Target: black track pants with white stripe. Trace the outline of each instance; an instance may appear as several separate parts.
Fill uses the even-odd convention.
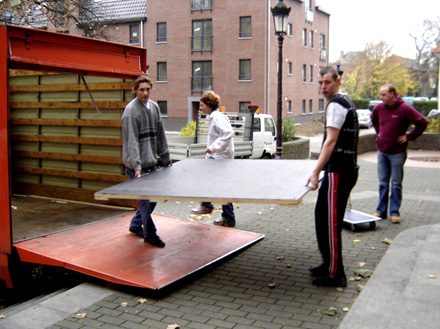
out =
[[[344,271],[342,256],[342,248],[341,233],[343,225],[343,220],[346,207],[349,196],[352,189],[356,183],[358,175],[358,170],[353,168],[353,171],[335,172],[331,172],[325,171],[318,194],[315,210],[315,224],[318,246],[322,256],[324,266],[328,268],[328,275],[332,278],[336,278],[345,274]]]

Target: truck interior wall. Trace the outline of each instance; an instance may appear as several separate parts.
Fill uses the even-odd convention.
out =
[[[15,70],[9,69],[10,92],[11,176],[13,193],[42,196],[89,202],[96,202],[93,197],[94,192],[127,179],[121,161],[121,145],[120,118],[124,107],[131,98],[131,81],[122,79],[92,76],[84,76],[87,86],[83,82],[82,77],[76,74],[65,74],[24,70]],[[126,205],[133,206],[133,202],[121,201],[111,201],[112,205]]]

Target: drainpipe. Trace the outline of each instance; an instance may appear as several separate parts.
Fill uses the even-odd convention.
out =
[[[267,0],[266,7],[266,54],[265,59],[266,57],[265,64],[266,68],[265,73],[265,100],[264,113],[269,114],[270,112],[270,76],[270,38],[271,10],[270,12],[271,5],[271,1]]]

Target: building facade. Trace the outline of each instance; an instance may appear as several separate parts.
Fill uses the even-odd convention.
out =
[[[159,102],[167,130],[177,130],[195,118],[199,105],[199,99],[203,91],[212,89],[221,95],[223,108],[229,112],[247,111],[247,105],[251,103],[259,106],[261,111],[276,116],[277,104],[278,41],[275,34],[271,9],[279,0],[188,0],[184,1],[168,0],[86,0],[94,15],[104,24],[108,40],[147,48],[148,73],[154,80],[154,91],[151,97]],[[282,109],[283,117],[294,117],[296,122],[307,121],[322,115],[325,100],[319,95],[318,76],[319,68],[328,64],[329,14],[315,6],[315,0],[285,0],[284,2],[291,10],[288,20],[288,31],[283,43],[282,77],[283,97]],[[80,35],[84,33],[71,23],[68,29],[61,32]],[[85,24],[94,20],[80,15],[80,21]]]
[[[259,105],[262,112],[276,116],[277,95],[278,43],[274,30],[271,8],[276,4],[277,0],[248,0],[244,1],[228,0],[190,0],[185,2],[169,0],[148,0],[147,5],[147,17],[144,34],[150,75],[155,81],[153,98],[158,101],[164,115],[166,129],[175,129],[194,119],[198,109],[200,96],[204,90],[213,89],[221,96],[224,109],[229,112],[246,111],[249,103]],[[313,118],[324,110],[324,99],[319,94],[318,75],[320,67],[327,65],[329,21],[329,15],[314,5],[314,1],[286,0],[285,4],[291,8],[288,33],[284,39],[282,76],[283,82],[283,117],[292,116],[299,122]]]

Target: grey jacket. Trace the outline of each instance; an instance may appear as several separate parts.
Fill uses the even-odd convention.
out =
[[[127,104],[122,116],[122,136],[123,142],[122,157],[124,165],[128,168],[136,171],[156,165],[159,157],[163,163],[170,162],[170,157],[167,142],[158,104],[150,100],[145,105],[136,98]]]

